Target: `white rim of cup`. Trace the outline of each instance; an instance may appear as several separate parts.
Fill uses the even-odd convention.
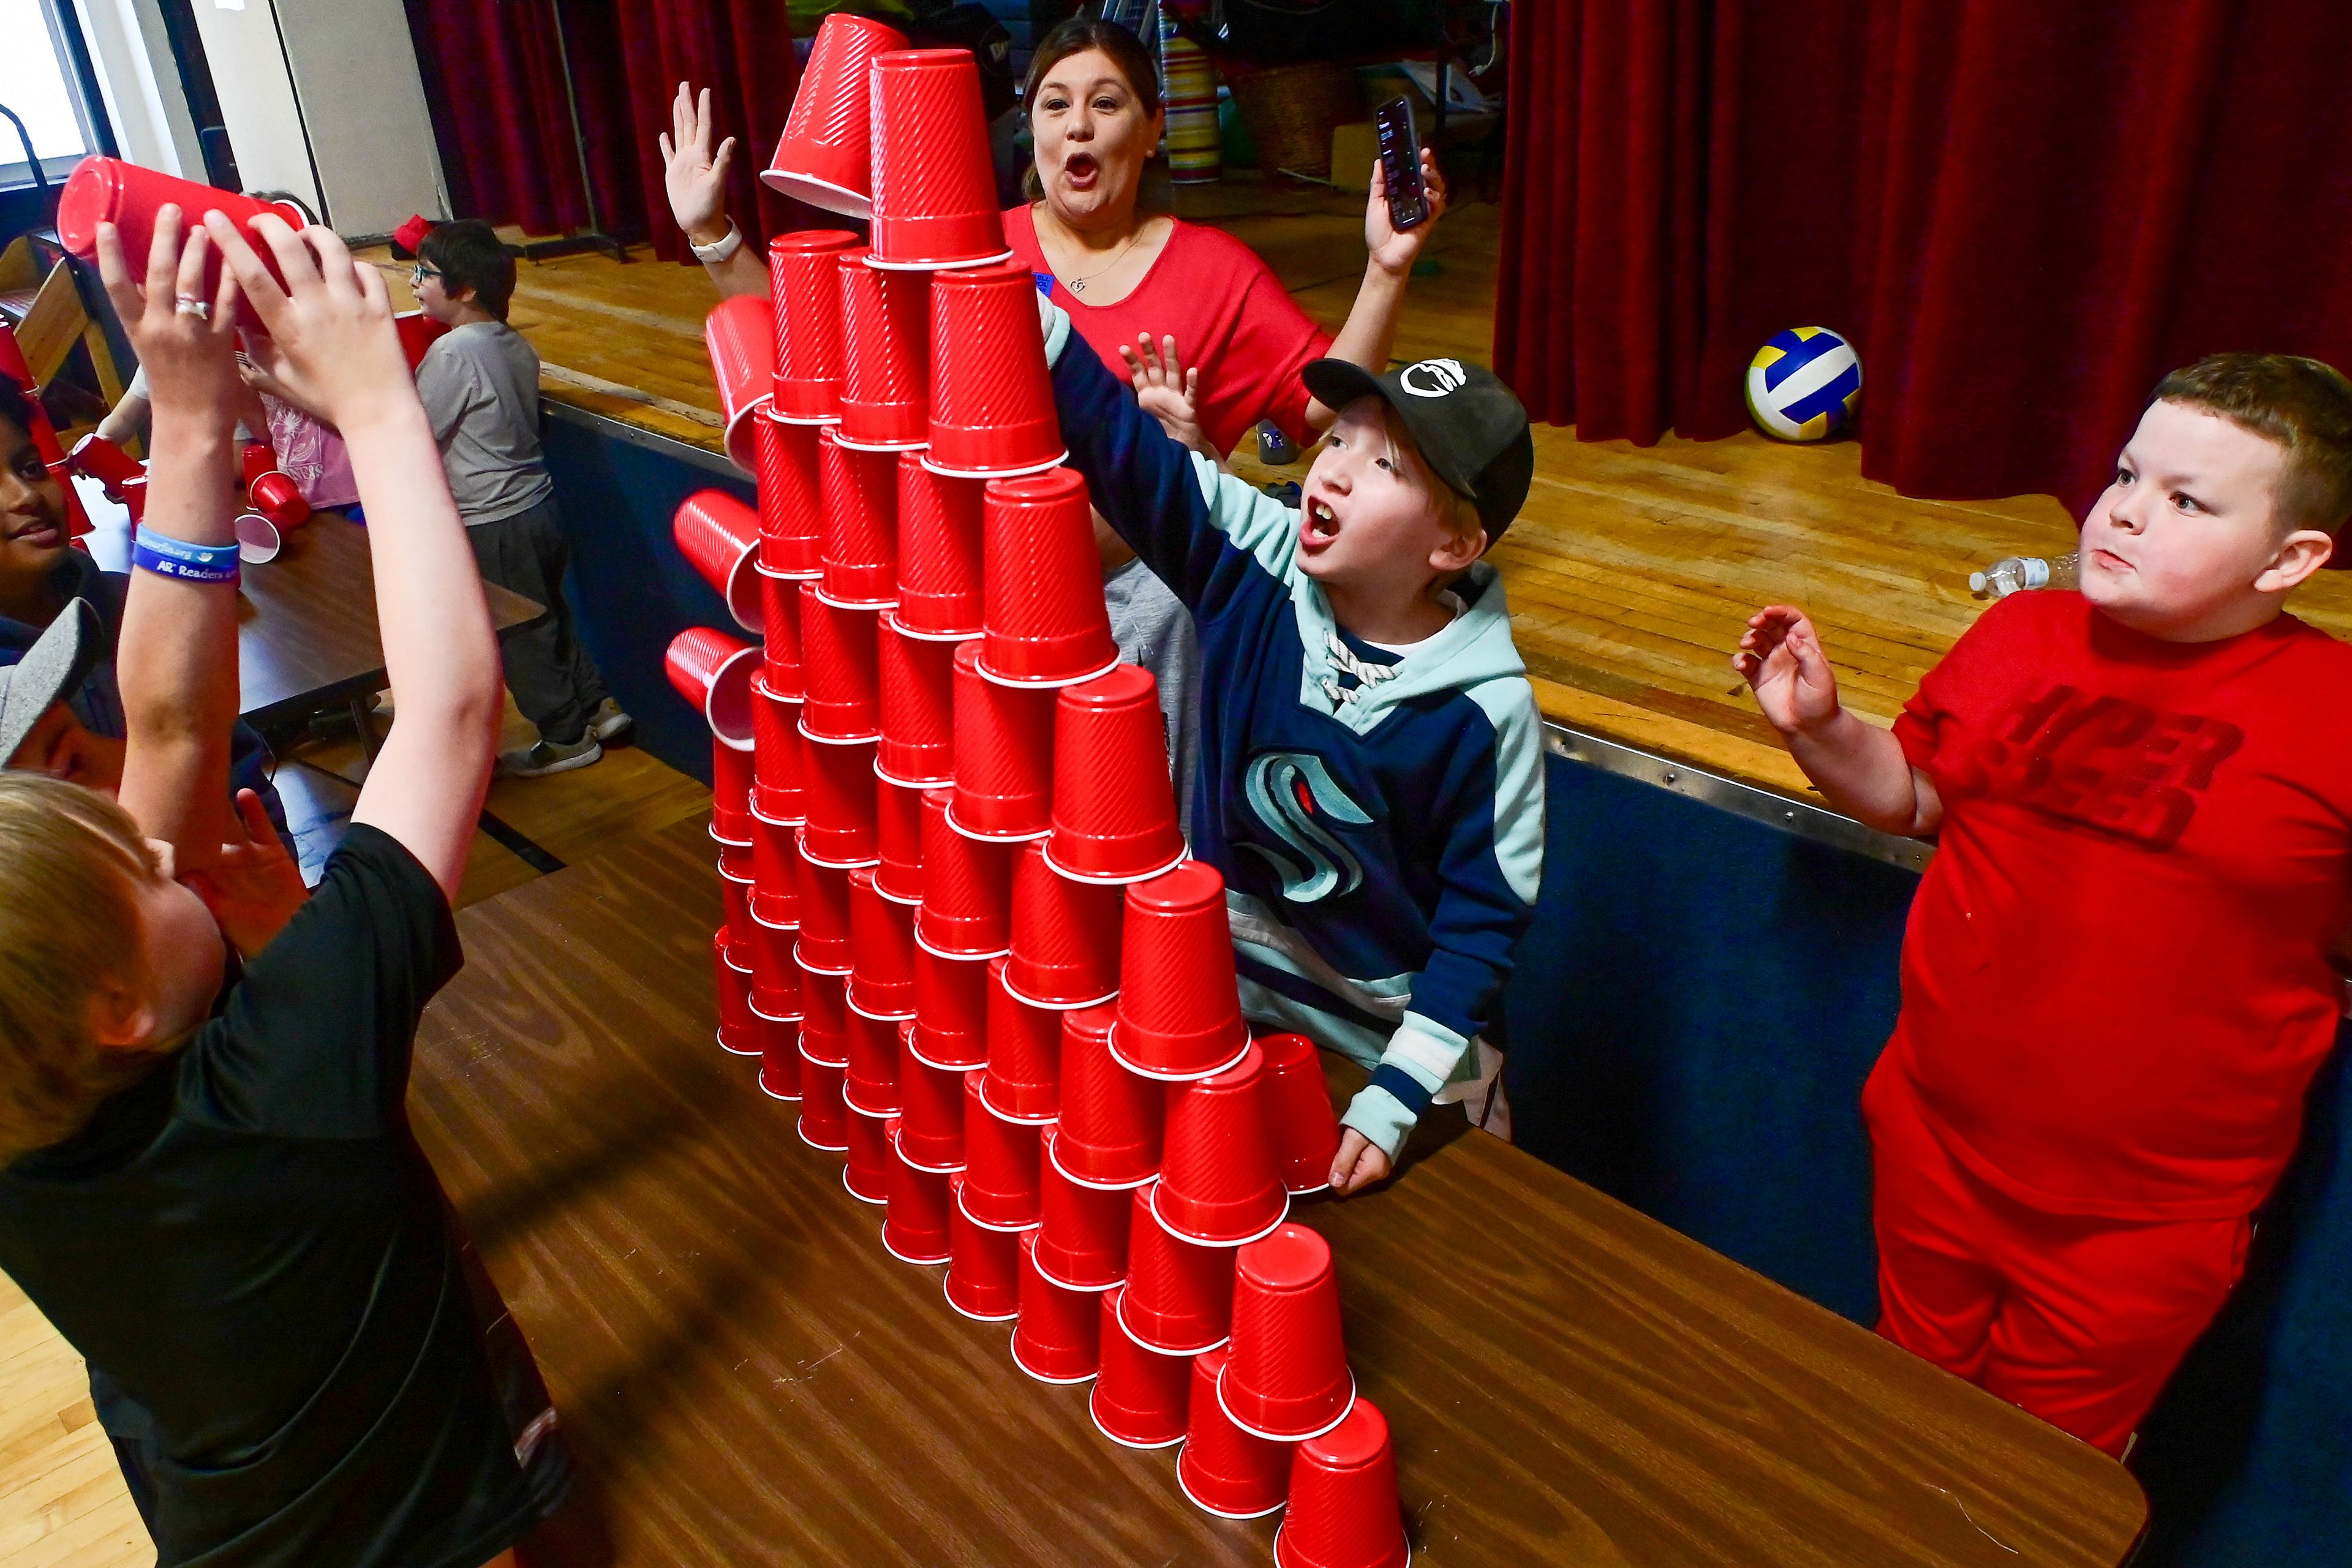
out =
[[[1117,990],[1088,1000],[1076,1001],[1046,1001],[1029,996],[1013,986],[1010,978],[1011,967],[1008,963],[1003,985],[1007,993],[1016,1000],[1042,1010],[1067,1012],[1107,1004],[1115,1000],[1118,994]]]
[[[1203,1511],[1218,1517],[1233,1520],[1246,1520],[1263,1517],[1280,1510],[1285,1503],[1278,1502],[1267,1508],[1249,1512],[1234,1512],[1211,1506],[1194,1493],[1184,1477],[1181,1455],[1176,1473],[1180,1489],[1188,1500]]]
[[[798,1048],[803,1063],[845,1072],[846,1061],[834,1061],[810,1055],[806,1047],[806,1035],[803,1031]]]
[[[982,479],[1016,478],[1046,471],[1064,465],[1069,454],[1066,448],[1051,460],[1011,468],[989,469],[968,469],[950,468],[935,462],[927,449],[919,460],[924,468],[942,477],[971,479]]]
[[[795,1133],[806,1146],[818,1152],[829,1153],[845,1153],[848,1148],[845,1142],[839,1144],[820,1143],[809,1136],[804,1127],[807,1112],[804,1102],[802,1116],[795,1121]]]
[[[961,1064],[940,1063],[924,1055],[913,1043],[913,1035],[905,1037],[906,1049],[919,1063],[936,1071],[963,1074],[984,1069],[985,1062]]]
[[[787,1096],[777,1093],[766,1085],[764,1067],[757,1080],[761,1091],[772,1099],[782,1102],[797,1104],[802,1102],[803,1096],[800,1094]]]
[[[1058,1156],[1061,1136],[1056,1137],[1047,1142],[1045,1152],[1055,1168],[1072,1184],[1096,1191],[1131,1191],[1155,1181],[1160,1173],[1156,1170],[1139,1179],[1111,1183],[1081,1176],[1070,1171]]]
[[[770,189],[822,209],[862,221],[871,221],[871,195],[863,194],[809,174],[772,167],[760,171],[760,180]]]
[[[930,1267],[947,1265],[950,1261],[950,1255],[945,1253],[936,1258],[916,1258],[900,1251],[892,1242],[887,1218],[881,1229],[883,1246],[887,1253],[896,1259],[918,1267]]]
[[[1037,1228],[1040,1222],[1033,1220],[1025,1224],[1007,1225],[982,1219],[972,1214],[960,1192],[954,1198],[958,1207],[967,1220],[980,1228],[1001,1234],[1017,1235],[1024,1231]]]
[[[1230,1333],[1209,1343],[1192,1350],[1173,1351],[1144,1341],[1127,1321],[1124,1310],[1127,1298],[1123,1297],[1114,1312],[1115,1321],[1123,1333],[1139,1347],[1164,1355],[1191,1357],[1208,1352],[1229,1343],[1231,1339]]]
[[[980,1097],[983,1109],[1007,1123],[1017,1125],[1042,1127],[1059,1121],[1058,1109],[1055,1113],[1044,1116],[1013,1115],[994,1105],[988,1095],[988,1079],[983,1076]]]
[[[1161,1212],[1159,1202],[1160,1189],[1154,1188],[1149,1205],[1153,1217],[1170,1236],[1194,1245],[1224,1247],[1240,1247],[1270,1237],[1289,1216],[1289,1196],[1286,1189],[1281,1211],[1272,1222],[1253,1235],[1236,1239],[1207,1238],[1184,1232],[1173,1225]]]
[[[1121,886],[1150,879],[1171,871],[1192,858],[1188,843],[1181,848],[1175,858],[1153,869],[1139,873],[1113,875],[1082,872],[1068,868],[1055,859],[1050,831],[1043,855],[1049,868],[1066,879],[1097,886]]]
[[[843,978],[853,973],[849,967],[835,968],[819,966],[810,962],[802,955],[802,942],[795,942],[793,954],[794,962],[804,973],[832,978]]]
[[[1358,1395],[1357,1380],[1350,1365],[1349,1371],[1349,1394],[1337,1415],[1328,1423],[1313,1430],[1296,1434],[1277,1435],[1254,1426],[1235,1415],[1223,1393],[1223,1383],[1232,1369],[1230,1363],[1220,1371],[1216,1384],[1218,1405],[1229,1421],[1244,1433],[1267,1441],[1289,1443],[1308,1441],[1329,1433],[1344,1421],[1352,1408]]]
[[[845,1164],[843,1172],[843,1185],[857,1201],[877,1206],[886,1206],[887,1202],[887,1194],[880,1197],[868,1197],[857,1192],[850,1183],[851,1165]],[[844,1146],[845,1152],[848,1146],[845,1142]]]
[[[870,453],[897,453],[928,449],[929,440],[883,443],[852,440],[844,436],[836,429],[835,444],[848,449]]]
[[[1018,1316],[1017,1306],[1014,1311],[999,1314],[985,1314],[973,1311],[956,1300],[952,1290],[956,1278],[950,1258],[950,1269],[942,1283],[943,1294],[951,1309],[971,1321],[984,1322],[1001,1322],[1016,1321]]]
[[[915,940],[918,945],[934,957],[949,961],[984,963],[995,958],[1008,956],[1010,952],[1009,946],[991,952],[976,953],[950,952],[934,946],[923,938],[919,918],[915,930]]]
[[[873,769],[876,777],[880,781],[900,788],[922,791],[953,786],[952,773],[949,776],[928,779],[908,779],[892,774],[882,767],[877,746],[877,754]]]
[[[1127,1058],[1119,1050],[1118,1042],[1118,1024],[1115,1019],[1107,1037],[1107,1050],[1120,1066],[1139,1076],[1169,1083],[1199,1081],[1228,1070],[1238,1065],[1246,1054],[1250,1042],[1245,1037],[1242,1047],[1232,1058],[1216,1067],[1201,1071],[1173,1074],[1158,1069],[1141,1067]]]
[[[1153,1442],[1140,1442],[1122,1436],[1109,1429],[1104,1423],[1095,1405],[1099,1395],[1099,1383],[1089,1396],[1089,1416],[1098,1432],[1107,1438],[1129,1449],[1148,1451],[1172,1447],[1184,1441],[1185,1434],[1180,1431],[1175,1436]]]
[[[1126,1282],[1124,1278],[1096,1285],[1081,1285],[1062,1279],[1046,1269],[1042,1263],[1036,1263],[1033,1253],[1033,1264],[1041,1277],[1048,1283],[1073,1293],[1099,1295],[1118,1288]]]
[[[958,834],[979,842],[996,844],[1018,844],[1046,837],[1051,830],[1050,826],[1042,829],[1016,833],[985,832],[973,829],[959,821],[951,801],[944,812],[949,826]]]
[[[1018,1346],[1017,1329],[1011,1346],[1011,1356],[1017,1368],[1036,1381],[1049,1384],[1072,1385],[1093,1381],[1098,1373],[1091,1372],[1076,1377],[1059,1377],[1047,1375],[1034,1369],[1023,1361]]]
[[[1056,689],[1097,679],[1109,673],[1124,661],[1117,657],[1100,668],[1076,676],[1046,678],[1012,677],[992,671],[984,658],[975,659],[975,668],[982,679],[995,685],[1014,689]]]
[[[882,260],[869,252],[863,259],[863,264],[877,270],[910,271],[961,270],[996,264],[1011,259],[1015,252],[1008,248],[998,254],[978,258],[914,260]]]

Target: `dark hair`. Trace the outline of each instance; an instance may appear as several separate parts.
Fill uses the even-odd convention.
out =
[[[2166,376],[2157,386],[2150,400],[2175,402],[2216,415],[2285,448],[2276,499],[2282,524],[2336,533],[2352,512],[2352,381],[2319,360],[2290,355],[2240,352],[2212,354]]]
[[[1155,58],[1132,30],[1114,22],[1072,17],[1054,26],[1037,44],[1020,91],[1024,120],[1033,115],[1036,93],[1054,67],[1080,52],[1099,51],[1107,55],[1127,80],[1147,120],[1161,112],[1160,89]],[[1023,176],[1024,192],[1034,201],[1041,195],[1033,162]]]
[[[454,297],[468,288],[475,291],[475,303],[501,321],[506,321],[516,279],[515,261],[488,223],[467,218],[436,225],[418,244],[418,258],[443,277],[446,291]]]
[[[28,439],[33,432],[35,405],[31,397],[11,375],[0,371],[0,423],[14,424]]]

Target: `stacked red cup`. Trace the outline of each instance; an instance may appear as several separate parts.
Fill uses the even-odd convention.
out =
[[[928,443],[929,348],[929,313],[928,273],[866,267],[870,251],[854,248],[838,253],[845,360],[838,437],[845,446],[894,452],[920,449]]]
[[[1387,1421],[1370,1401],[1359,1398],[1335,1428],[1297,1445],[1292,1455],[1285,1520],[1276,1534],[1274,1554],[1277,1568],[1407,1568],[1411,1556],[1398,1498],[1394,1454]]]
[[[927,270],[967,267],[1009,258],[997,202],[977,61],[963,49],[907,49],[875,56],[871,74],[872,266],[881,268]]]
[[[771,242],[769,253],[773,316],[772,407],[775,418],[795,424],[836,424],[841,418],[840,390],[844,369],[837,264],[838,254],[857,245],[857,236],[846,230],[806,230],[778,237]]]
[[[673,539],[679,550],[724,600],[739,626],[756,636],[763,631],[765,605],[756,564],[762,537],[757,511],[723,491],[705,489],[686,498],[673,516]]]
[[[741,295],[724,300],[706,317],[705,341],[719,391],[724,420],[724,444],[729,458],[745,476],[757,477],[754,420],[772,406],[775,386],[777,325],[773,302],[755,295]]]
[[[871,63],[877,55],[908,47],[907,37],[881,22],[837,12],[824,19],[813,44],[786,124],[762,181],[777,192],[826,210],[865,220],[871,213],[870,150]]]
[[[666,673],[677,692],[703,714],[713,737],[713,837],[723,845],[739,846],[748,852],[751,844],[751,811],[755,737],[751,678],[761,660],[758,650],[726,633],[708,628],[692,628],[673,638],[665,658]]]

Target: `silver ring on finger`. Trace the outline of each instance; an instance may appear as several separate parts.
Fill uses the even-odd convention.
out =
[[[176,296],[174,303],[175,313],[194,316],[201,320],[209,320],[211,306],[208,300],[188,296]]]

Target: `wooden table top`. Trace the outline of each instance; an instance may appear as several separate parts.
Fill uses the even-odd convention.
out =
[[[755,1064],[716,1047],[709,939],[721,914],[709,840],[688,822],[477,905],[458,917],[469,960],[420,1030],[411,1104],[415,1128],[547,1374],[582,1478],[574,1503],[547,1533],[551,1563],[608,1564],[1265,1564],[1275,1521],[1223,1522],[1191,1507],[1173,1485],[1173,1449],[1138,1453],[1103,1440],[1086,1416],[1087,1388],[1041,1385],[1013,1368],[1007,1325],[967,1321],[941,1299],[941,1270],[899,1264],[879,1246],[880,1214],[843,1189],[840,1163],[797,1142],[793,1109],[758,1091]],[[2112,1460],[1522,1153],[1441,1117],[1421,1131],[1397,1181],[1351,1203],[1305,1202],[1294,1212],[1334,1241],[1352,1363],[1392,1426],[1416,1563],[2116,1564],[2146,1518],[2137,1484]]]

